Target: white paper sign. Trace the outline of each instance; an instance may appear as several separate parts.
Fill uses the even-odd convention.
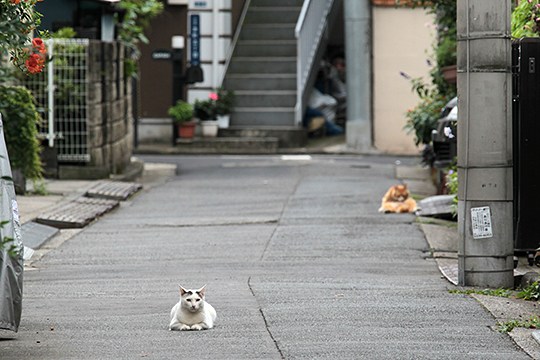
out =
[[[491,218],[490,209],[489,207],[479,207],[475,208],[471,208],[471,219],[473,238],[476,239],[489,238],[493,237]]]

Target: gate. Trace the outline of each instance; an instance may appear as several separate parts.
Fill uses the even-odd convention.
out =
[[[56,148],[58,162],[71,163],[86,163],[90,161],[88,127],[88,96],[89,74],[88,68],[89,60],[89,39],[50,39],[46,41],[49,58],[53,59],[47,63],[45,70],[41,73],[23,80],[24,84],[33,94],[37,102],[37,106],[43,121],[39,128],[40,138],[46,141],[47,146]]]

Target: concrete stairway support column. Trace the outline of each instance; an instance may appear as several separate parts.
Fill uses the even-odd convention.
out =
[[[345,38],[347,76],[346,80],[347,90],[347,129],[346,134],[348,146],[359,151],[369,151],[372,147],[372,87],[371,74],[372,68],[371,61],[372,57],[371,34],[371,9],[369,0],[344,0]]]
[[[458,249],[459,263],[459,285],[490,287],[513,287],[512,157],[511,54],[510,26],[511,0],[457,0],[458,66],[458,106],[459,110],[458,133],[458,160],[459,192],[458,217],[459,245]]]

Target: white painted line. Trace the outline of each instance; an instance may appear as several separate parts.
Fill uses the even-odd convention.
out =
[[[282,155],[281,158],[281,160],[286,161],[308,161],[312,160],[312,157],[309,155]]]

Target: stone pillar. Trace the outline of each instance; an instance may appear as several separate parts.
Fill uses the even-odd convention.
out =
[[[494,287],[513,287],[513,283],[512,156],[512,135],[511,30],[510,26],[511,0],[457,0],[458,67],[458,175],[459,187],[458,218],[459,244],[458,248],[460,285]]]

